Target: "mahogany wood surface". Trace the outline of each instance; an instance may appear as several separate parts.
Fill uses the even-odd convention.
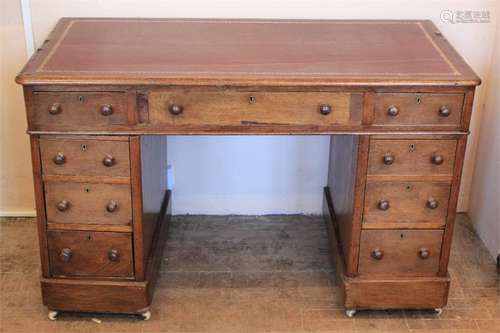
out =
[[[57,231],[53,230],[48,232],[48,241],[50,257],[51,275],[56,277],[67,276],[109,277],[133,277],[134,274],[132,256],[132,242],[130,233],[99,232],[85,231]],[[110,259],[110,251],[117,251],[115,260]],[[63,258],[62,253],[65,250],[70,251],[69,258]]]
[[[75,137],[44,136],[40,141],[43,171],[44,175],[59,175],[92,176],[129,177],[130,173],[129,143],[127,137],[122,141],[117,141],[115,136],[112,141],[107,138],[103,139]],[[54,159],[58,153],[64,156],[64,163],[60,164],[56,164]],[[113,162],[109,167],[104,164],[104,158],[111,158]]]
[[[48,222],[67,223],[102,224],[125,225],[131,225],[132,219],[131,188],[129,184],[86,183],[74,182],[58,182],[49,181],[44,184],[45,190],[47,218]],[[64,201],[67,203],[66,209],[60,210],[59,204]]]

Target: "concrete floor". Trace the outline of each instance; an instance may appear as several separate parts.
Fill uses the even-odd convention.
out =
[[[0,219],[0,237],[1,307],[0,332],[238,332],[417,332],[500,332],[500,288],[495,263],[471,228],[466,216],[458,215],[450,268],[452,283],[448,305],[440,318],[436,318],[428,311],[371,311],[359,312],[354,319],[346,318],[337,303],[338,290],[335,286],[330,262],[325,228],[321,217],[301,216],[177,216],[173,218],[159,281],[152,307],[152,319],[145,322],[131,316],[62,314],[56,323],[47,320],[47,311],[41,303],[38,279],[40,272],[35,223],[33,219]]]

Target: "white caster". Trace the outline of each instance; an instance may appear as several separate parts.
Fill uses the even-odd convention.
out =
[[[144,321],[146,321],[150,319],[151,317],[151,311],[147,310],[147,311],[141,313],[141,315]]]
[[[438,317],[442,314],[443,310],[442,308],[435,308],[434,311],[436,316]]]
[[[58,311],[50,311],[49,310],[48,315],[49,320],[53,321],[57,320],[57,317],[59,313]]]
[[[353,318],[355,315],[357,311],[354,309],[347,309],[345,312],[346,316],[350,318]]]

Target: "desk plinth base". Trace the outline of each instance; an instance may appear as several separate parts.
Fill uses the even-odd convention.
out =
[[[41,284],[43,303],[50,311],[49,318],[54,319],[57,311],[112,313],[135,314],[141,314],[145,319],[149,319],[149,307],[151,303],[164,247],[165,246],[170,218],[170,191],[166,191],[164,202],[158,220],[157,229],[154,236],[151,253],[148,259],[148,269],[145,281],[109,280],[93,280],[57,278],[41,278]]]
[[[330,190],[326,187],[324,193],[324,215],[329,235],[332,257],[336,271],[336,278],[341,290],[341,302],[345,308],[348,316],[352,316],[355,313],[348,310],[373,309],[435,309],[438,314],[440,309],[446,305],[450,283],[450,276],[442,277],[435,276],[427,277],[350,277],[345,274],[344,269],[345,265],[339,238],[338,228],[331,199]]]

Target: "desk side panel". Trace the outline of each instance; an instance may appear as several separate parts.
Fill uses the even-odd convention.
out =
[[[357,271],[362,212],[365,184],[368,150],[369,140],[368,136],[338,135],[331,137],[328,182],[328,186],[331,192],[333,206],[338,224],[340,236],[339,242],[340,242],[346,267],[345,268],[346,276],[354,276]]]
[[[135,267],[137,280],[141,281],[145,279],[146,275],[148,259],[150,255],[153,239],[159,223],[161,219],[160,214],[167,186],[166,176],[167,164],[167,149],[166,144],[167,140],[166,136],[132,136],[130,142],[132,185],[132,197],[134,216],[134,245]]]

